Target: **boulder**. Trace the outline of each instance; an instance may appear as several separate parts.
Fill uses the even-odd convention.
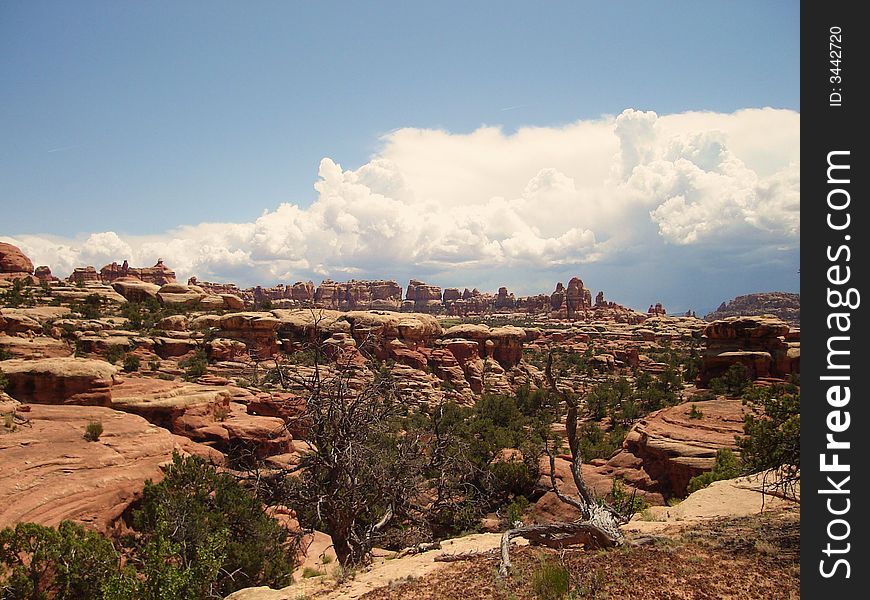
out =
[[[112,282],[112,288],[130,302],[143,302],[149,299],[157,299],[161,287],[153,283],[144,282],[137,278],[133,277],[123,277]]]

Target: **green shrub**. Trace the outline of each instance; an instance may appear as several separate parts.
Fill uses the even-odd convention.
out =
[[[693,403],[688,414],[688,418],[698,420],[704,418],[704,413]]]
[[[506,507],[506,515],[505,519],[508,527],[511,527],[516,522],[522,520],[523,514],[531,504],[525,496],[519,496]]]
[[[185,369],[185,374],[188,379],[195,379],[204,375],[207,373],[208,363],[206,352],[202,349],[198,349],[193,356],[180,362],[178,365]]]
[[[709,383],[710,389],[715,393],[721,395],[727,395],[733,397],[738,397],[743,393],[751,382],[749,370],[744,364],[732,364],[721,377],[711,379]]]
[[[88,441],[93,442],[98,441],[103,432],[103,427],[100,421],[91,421],[86,425],[85,432],[83,437]]]
[[[580,429],[579,442],[579,446],[581,455],[586,462],[596,458],[610,458],[616,451],[620,449],[627,433],[627,428],[618,426],[609,431],[604,431],[597,423],[591,422],[585,422]]]
[[[713,482],[738,477],[741,473],[741,466],[739,458],[730,449],[724,448],[717,451],[714,467],[711,471],[699,475],[692,478],[689,482],[686,493],[690,494],[706,487]]]
[[[102,591],[111,578],[117,576],[120,557],[109,540],[97,533],[69,521],[64,521],[55,529],[32,523],[19,523],[13,528],[7,528],[0,531],[0,597],[7,599],[35,599],[74,600],[102,597]]]
[[[761,414],[747,413],[744,419],[744,436],[738,438],[737,443],[740,450],[745,474],[771,470],[775,472],[773,486],[792,498],[796,493],[796,485],[800,478],[800,389],[793,384],[775,386],[768,388],[754,387],[749,389],[744,396],[744,402],[760,410]]]
[[[0,391],[4,391],[8,385],[9,381],[7,377],[3,372],[4,371],[0,370]]]
[[[175,376],[169,373],[158,373],[157,376],[158,379],[169,381],[173,381],[176,379]]]
[[[163,552],[175,556],[174,565],[184,575],[182,584],[187,598],[223,596],[241,588],[262,585],[281,588],[291,582],[293,545],[287,530],[267,515],[261,503],[233,477],[218,472],[199,457],[183,457],[175,453],[164,479],[158,484],[146,482],[140,509],[133,512],[133,523],[141,542],[151,543],[157,555]],[[202,564],[213,565],[202,571]]]
[[[105,358],[110,364],[115,364],[127,353],[124,347],[117,345],[111,345],[106,349],[105,354]]]
[[[146,484],[140,509],[133,511],[134,532],[122,539],[125,566],[121,568],[121,557],[107,538],[65,520],[57,530],[26,522],[0,531],[0,599],[73,600],[85,599],[124,600],[183,600],[220,598],[240,588],[263,585],[282,587],[290,583],[291,561],[297,549],[286,530],[265,514],[263,506],[232,477],[218,473],[200,458],[183,458],[176,453],[163,482]]]
[[[636,491],[629,492],[622,480],[615,478],[612,481],[611,491],[608,496],[610,503],[620,514],[627,515],[632,515],[645,509],[649,506],[645,499],[636,495]]]
[[[532,574],[532,588],[536,597],[540,600],[560,600],[566,596],[570,588],[570,574],[565,566],[560,564],[544,560],[535,569]]]
[[[99,319],[102,315],[104,299],[98,294],[94,293],[87,296],[81,301],[72,303],[71,307],[73,311],[79,313],[84,319]]]
[[[0,299],[4,305],[9,307],[34,306],[36,302],[33,296],[32,290],[27,287],[27,281],[23,278],[19,278],[13,280],[9,289],[4,292],[0,293]]]
[[[139,370],[141,365],[141,361],[139,357],[132,354],[128,354],[124,357],[123,368],[125,372],[135,372]]]

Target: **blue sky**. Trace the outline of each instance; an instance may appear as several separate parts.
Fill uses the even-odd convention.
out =
[[[694,111],[731,114],[742,109],[776,108],[799,112],[799,2],[449,2],[427,3],[389,2],[4,2],[0,9],[0,201],[4,208],[0,236],[20,242],[28,234],[31,251],[67,265],[33,235],[73,249],[94,233],[113,232],[139,256],[142,235],[154,243],[180,226],[212,222],[249,224],[285,202],[305,209],[321,196],[314,188],[324,157],[355,171],[394,150],[391,160],[410,144],[391,138],[397,130],[442,131],[465,137],[485,126],[499,127],[506,137],[525,127],[557,129],[634,109],[668,115]],[[210,278],[316,277],[326,270],[335,277],[381,275],[422,272],[449,285],[464,285],[468,277],[425,258],[391,262],[383,274],[374,263],[302,262],[295,254],[283,268],[260,270],[257,257],[241,259],[233,246],[226,262],[198,263]],[[614,254],[557,269],[555,274],[593,270],[617,301],[622,290],[640,305],[642,292],[607,275],[625,266]],[[798,287],[787,272],[798,262],[795,244],[786,255],[752,255],[754,268],[771,262],[754,283]],[[542,270],[547,278],[552,268],[506,261],[499,272],[519,290]],[[747,292],[735,283],[715,288],[700,303],[711,304],[714,294]],[[466,274],[494,277],[483,256]],[[666,243],[661,256],[680,249],[660,231]],[[680,275],[663,278],[682,286]],[[408,152],[429,156],[414,145]],[[428,194],[417,187],[415,199]]]

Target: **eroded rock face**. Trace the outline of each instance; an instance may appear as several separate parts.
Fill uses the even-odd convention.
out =
[[[410,280],[407,290],[406,297],[406,301],[413,302],[413,311],[423,313],[428,313],[439,312],[442,307],[442,291],[440,287],[432,285],[416,280]]]
[[[131,268],[125,259],[121,266],[116,262],[106,265],[100,270],[100,280],[105,283],[111,283],[117,279],[126,278],[135,278],[147,283],[151,283],[160,286],[176,282],[176,274],[163,263],[162,259],[159,259],[153,267]]]
[[[54,277],[51,272],[50,268],[47,266],[37,266],[34,272],[34,276],[39,283],[44,283],[59,282],[58,278]]]
[[[85,267],[77,267],[68,278],[69,281],[76,284],[85,284],[90,282],[97,283],[101,282],[99,274],[93,266],[87,266]]]
[[[112,390],[117,369],[105,361],[68,357],[66,358],[45,358],[32,360],[14,359],[2,362],[2,369],[9,381],[6,391],[10,396],[22,402],[30,402],[46,404],[73,404],[107,406],[111,404]]]
[[[0,279],[8,279],[29,278],[34,271],[34,266],[31,260],[17,247],[11,244],[0,242]]]
[[[767,377],[786,378],[791,374],[800,372],[800,351],[799,332],[796,340],[788,324],[772,316],[758,316],[754,317],[731,317],[710,323],[703,331],[707,346],[703,359],[703,363],[699,379],[699,385],[706,386],[712,378],[721,377],[733,364],[741,364],[747,367],[750,377],[754,379]]]
[[[480,357],[493,357],[503,368],[508,369],[517,365],[521,361],[523,344],[526,340],[526,329],[510,326],[491,328],[485,325],[471,324],[459,324],[448,329],[443,333],[443,338],[457,338],[467,340],[472,340],[478,343]]]
[[[211,412],[219,412],[228,408],[233,395],[232,390],[222,386],[210,386],[193,383],[144,378],[122,378],[122,383],[118,385],[112,399],[112,408],[139,415],[150,422],[175,432],[175,421],[191,410],[202,409]]]
[[[28,336],[4,335],[0,334],[0,349],[11,355],[12,358],[29,359],[69,357],[73,355],[73,348],[68,344],[60,340],[44,336]],[[4,364],[0,362],[0,371]]]
[[[740,399],[719,398],[695,403],[689,402],[659,410],[643,418],[634,425],[626,437],[622,450],[599,469],[608,475],[619,475],[637,483],[645,489],[662,493],[667,497],[673,496],[682,497],[691,478],[712,469],[717,451],[722,448],[736,449],[735,437],[743,434],[745,407]],[[694,419],[690,417],[693,404],[702,414],[702,418]],[[641,469],[644,474],[632,475],[630,471]]]
[[[158,481],[163,477],[161,466],[170,463],[173,451],[201,455],[218,462],[222,457],[211,449],[152,425],[141,417],[101,407],[31,405],[28,412],[18,412],[19,416],[27,419],[27,425],[19,425],[15,431],[0,436],[0,447],[4,468],[0,470],[0,529],[22,521],[54,526],[67,519],[89,525],[107,533],[124,511],[139,497],[147,479]],[[93,421],[102,423],[103,432],[97,442],[86,441],[83,436],[87,424]],[[1,406],[4,413],[16,407]]]

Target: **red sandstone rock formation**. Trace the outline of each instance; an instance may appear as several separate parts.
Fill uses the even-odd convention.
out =
[[[663,307],[661,303],[657,303],[654,305],[650,305],[650,306],[647,312],[648,314],[658,316],[663,316],[667,314],[666,310]]]
[[[76,284],[84,284],[90,282],[100,282],[100,276],[92,265],[85,267],[79,267],[75,268],[72,274],[68,278],[69,281]]]
[[[456,288],[446,288],[443,293],[443,301],[446,306],[449,303],[454,302],[463,298],[462,293]]]
[[[791,374],[800,372],[800,349],[799,332],[792,333],[787,323],[771,316],[760,316],[756,317],[731,317],[710,323],[704,330],[704,335],[707,345],[699,378],[699,385],[707,386],[712,378],[722,376],[732,364],[743,364],[753,379],[766,377],[785,378]]]
[[[108,406],[111,401],[112,388],[117,368],[104,361],[79,358],[44,358],[35,360],[12,359],[2,362],[2,369],[9,382],[5,391],[15,399],[24,402],[32,402],[48,404],[71,404]]]
[[[26,278],[30,279],[34,271],[34,267],[32,261],[16,246],[6,243],[0,242],[0,279],[12,280],[22,278]]]
[[[44,283],[59,282],[58,278],[53,276],[49,267],[47,266],[38,266],[34,272],[34,275],[40,283]]]
[[[130,268],[126,259],[121,266],[116,262],[106,265],[100,270],[100,280],[104,283],[110,283],[118,279],[130,277],[134,277],[142,281],[162,286],[176,281],[175,272],[170,269],[163,263],[162,259],[158,259],[157,263],[153,267],[135,268]]]
[[[442,307],[442,291],[440,287],[432,285],[416,280],[410,280],[407,290],[406,297],[406,302],[413,302],[413,311],[423,313],[430,313],[439,312]],[[405,303],[402,308],[405,309]]]
[[[704,320],[711,321],[722,319],[732,316],[747,316],[764,314],[773,315],[794,326],[800,326],[800,294],[796,293],[774,292],[750,294],[739,296],[728,302],[723,302],[716,311],[705,315]]]
[[[198,454],[217,461],[222,457],[215,451],[152,425],[141,417],[100,407],[32,405],[27,413],[18,412],[29,420],[29,425],[0,436],[0,453],[7,468],[0,469],[0,528],[26,521],[54,527],[65,519],[81,522],[107,533],[132,502],[138,498],[146,480],[159,481],[162,477],[161,466],[170,461],[173,451]],[[86,441],[83,436],[87,424],[94,421],[103,424],[103,433],[97,442]]]
[[[314,301],[315,295],[315,287],[312,281],[304,282],[299,281],[293,284],[290,289],[290,298],[293,300],[302,304],[310,304]]]
[[[516,302],[514,294],[509,294],[506,287],[500,287],[495,300],[495,308],[501,310],[511,310],[515,308]]]

